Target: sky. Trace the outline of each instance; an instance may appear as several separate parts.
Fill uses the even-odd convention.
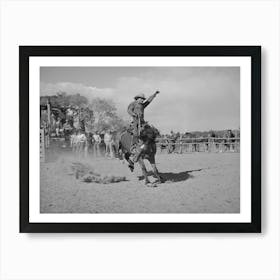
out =
[[[61,91],[71,94],[79,93],[89,98],[100,97],[113,100],[121,117],[128,119],[127,106],[134,100],[134,96],[143,92],[147,98],[157,90],[161,92],[145,110],[145,119],[159,129],[161,133],[168,133],[172,130],[176,132],[199,131],[230,129],[238,129],[240,125],[240,67],[235,67],[40,67],[40,95],[53,95]]]

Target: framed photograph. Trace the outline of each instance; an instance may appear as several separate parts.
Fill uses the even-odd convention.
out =
[[[261,46],[19,46],[20,110],[20,232],[48,232],[161,233],[207,232],[261,232]]]

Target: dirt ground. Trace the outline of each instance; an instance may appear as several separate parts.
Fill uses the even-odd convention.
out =
[[[240,209],[240,175],[239,153],[200,153],[178,154],[159,154],[155,157],[160,174],[165,178],[166,182],[155,187],[145,187],[141,174],[141,170],[137,163],[134,173],[129,172],[128,166],[118,159],[98,158],[88,157],[87,159],[74,157],[70,152],[58,155],[44,163],[41,163],[40,202],[41,213],[238,213]],[[93,171],[103,175],[118,176],[125,176],[126,181],[104,184],[92,182],[83,182],[73,171],[72,165],[78,164],[82,166],[90,166]],[[147,169],[151,170],[149,164],[145,161]],[[150,180],[155,180],[151,175]]]

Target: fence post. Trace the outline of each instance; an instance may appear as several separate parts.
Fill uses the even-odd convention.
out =
[[[40,129],[40,162],[45,162],[45,136],[44,129]]]

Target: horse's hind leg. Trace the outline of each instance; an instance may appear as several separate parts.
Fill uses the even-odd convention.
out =
[[[110,154],[110,158],[114,158],[113,144],[111,141],[109,144]]]
[[[116,144],[115,149],[116,147],[116,151],[117,157],[121,160],[123,160],[124,156],[124,152],[122,150],[121,142],[117,141]]]
[[[145,185],[149,184],[150,182],[148,178],[148,176],[146,168],[144,162],[142,158],[139,158],[138,162],[140,166],[141,167],[145,182]]]
[[[157,179],[157,182],[162,183],[164,182],[164,180],[162,176],[160,176],[159,172],[155,163],[154,163],[152,164],[151,164],[153,171],[153,172]]]
[[[86,141],[84,144],[84,155],[86,159],[88,156],[88,144]]]

